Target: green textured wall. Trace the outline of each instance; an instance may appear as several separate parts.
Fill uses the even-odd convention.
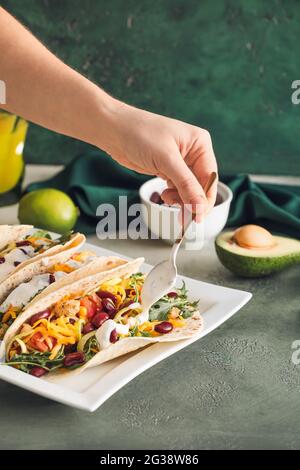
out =
[[[24,23],[64,60],[96,81],[113,94],[133,104],[206,127],[211,131],[221,168],[225,172],[243,171],[248,172],[282,174],[300,174],[300,141],[299,137],[300,107],[291,104],[291,81],[300,79],[298,38],[300,31],[300,2],[296,0],[155,0],[7,0],[0,2]],[[80,151],[87,149],[86,145],[32,126],[30,130],[26,152],[28,161],[50,163],[67,162]]]

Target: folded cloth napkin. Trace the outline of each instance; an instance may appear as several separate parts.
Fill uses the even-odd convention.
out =
[[[77,224],[76,229],[88,234],[93,234],[97,223],[100,219],[96,215],[96,210],[99,205],[104,203],[113,204],[117,211],[119,204],[119,196],[128,196],[128,205],[138,201],[138,189],[149,177],[124,168],[106,155],[98,151],[93,151],[85,155],[81,155],[76,158],[59,173],[49,180],[30,184],[25,191],[30,191],[47,187],[56,188],[68,193],[80,210],[80,217]],[[234,175],[232,176],[221,176],[221,180],[230,187],[234,194],[227,226],[229,227],[242,225],[248,223],[254,223],[259,224],[275,232],[295,237],[300,238],[300,187],[262,183],[258,184],[251,181],[247,175]]]
[[[231,206],[230,213],[227,223],[227,227],[235,227],[250,223],[260,225],[276,233],[290,236],[300,238],[300,186],[294,186],[277,184],[261,183],[255,183],[246,175],[237,175],[233,176],[224,176],[220,179],[230,187],[233,193],[233,198]]]

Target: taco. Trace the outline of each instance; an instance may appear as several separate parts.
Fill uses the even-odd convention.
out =
[[[5,363],[37,377],[50,373],[73,371],[77,373],[155,342],[175,341],[191,337],[199,333],[202,327],[202,320],[197,308],[198,302],[190,302],[184,285],[165,296],[152,307],[149,312],[143,312],[141,306],[141,292],[145,276],[137,271],[143,259],[138,259],[111,270],[93,275],[53,292],[25,310],[8,331],[5,343]]]
[[[17,241],[23,238],[27,233],[28,235],[29,230],[33,228],[31,225],[0,225],[0,251],[9,243],[12,241]]]
[[[49,233],[39,230],[34,230],[29,226],[0,226],[0,238],[6,242],[0,250],[0,303],[4,300],[10,292],[22,282],[27,281],[37,274],[41,274],[47,271],[50,265],[58,262],[62,262],[70,257],[85,241],[85,236],[79,233],[69,233],[53,239]],[[10,238],[7,240],[3,233],[9,227]]]
[[[13,289],[3,302],[0,305],[0,340],[3,340],[6,332],[18,316],[22,314],[27,308],[35,302],[39,302],[42,298],[52,292],[95,272],[102,272],[126,263],[126,261],[116,257],[97,257],[94,253],[86,251],[80,251],[75,253],[67,260],[63,262],[59,262],[60,256],[56,257],[56,262],[48,267],[46,272],[34,275],[29,281],[23,282]]]

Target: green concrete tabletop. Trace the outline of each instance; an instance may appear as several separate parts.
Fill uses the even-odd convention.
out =
[[[0,449],[163,449],[191,449],[300,448],[299,426],[300,412],[299,400],[300,382],[300,367],[292,364],[292,341],[300,339],[299,304],[299,266],[265,279],[251,280],[235,278],[218,263],[212,243],[199,252],[180,251],[178,272],[204,281],[249,291],[253,293],[253,298],[245,307],[219,328],[204,338],[160,363],[136,378],[113,396],[94,413],[80,411],[40,397],[4,382],[0,382],[1,417],[0,422]],[[144,255],[147,262],[154,263],[165,256],[169,247],[159,240],[145,241],[109,240],[100,245],[129,256]],[[94,237],[89,240],[98,243]]]

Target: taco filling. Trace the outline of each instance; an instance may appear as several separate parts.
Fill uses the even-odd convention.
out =
[[[175,328],[181,328],[185,326],[186,319],[193,316],[197,309],[198,302],[188,302],[185,285],[169,293],[152,306],[148,314],[142,313],[141,302],[141,291],[145,276],[139,272],[126,278],[115,278],[101,284],[96,290],[86,295],[79,294],[65,297],[47,309],[35,314],[24,323],[21,329],[9,342],[7,346],[7,364],[32,375],[39,377],[49,372],[59,369],[74,369],[80,367],[89,361],[98,353],[124,338],[135,337],[150,337],[167,335]]]
[[[50,233],[39,230],[21,240],[11,242],[1,249],[0,254],[0,282],[8,277],[22,263],[31,259],[43,253],[47,250],[57,245],[62,245],[62,246],[70,240],[72,236],[71,232],[56,239],[52,239]]]
[[[51,284],[58,281],[72,272],[88,264],[96,255],[93,253],[85,251],[76,253],[71,256],[70,259],[63,263],[56,263],[44,273],[33,276],[32,279],[27,282],[22,283],[12,291],[0,306],[0,340],[2,340],[8,328],[33,299]]]

